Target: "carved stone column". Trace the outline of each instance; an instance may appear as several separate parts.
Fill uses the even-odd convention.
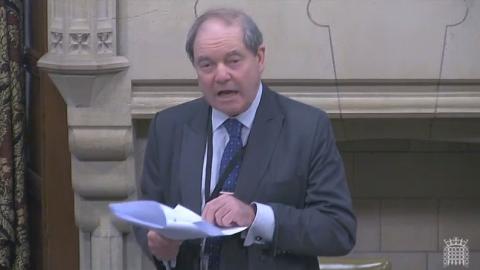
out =
[[[80,269],[127,269],[129,252],[123,252],[127,245],[122,233],[127,233],[128,229],[113,223],[108,208],[108,202],[126,199],[134,193],[135,187],[132,151],[132,129],[129,102],[130,98],[130,86],[127,72],[128,60],[124,57],[116,55],[116,0],[49,0],[49,52],[38,61],[39,67],[47,71],[67,103],[68,111],[69,141],[72,160],[72,183],[75,194],[75,218],[80,230]]]

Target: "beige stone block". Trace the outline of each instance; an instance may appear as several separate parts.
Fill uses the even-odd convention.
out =
[[[480,251],[480,200],[478,199],[465,200],[457,199],[450,200],[443,200],[440,202],[439,215],[439,236],[438,249],[443,251],[444,244],[443,239],[448,239],[456,236],[461,238],[468,239],[468,245],[472,251]],[[480,260],[479,256],[478,260]]]
[[[444,66],[442,74],[442,79],[463,78],[467,79],[469,78],[478,79],[480,75],[480,55],[478,52],[478,46],[475,45],[480,43],[480,35],[478,35],[478,25],[480,25],[480,6],[477,1],[469,1],[469,13],[461,24],[448,28],[448,35],[446,35],[446,41],[444,61]]]
[[[135,184],[132,180],[134,176],[134,173],[131,162],[133,157],[129,157],[126,161],[116,162],[118,161],[105,161],[83,162],[79,161],[72,155],[72,183],[75,193],[87,199],[96,199],[100,198],[105,199],[113,199],[117,200],[122,198],[126,199],[129,195],[135,191]]]
[[[185,53],[184,46],[185,39],[188,29],[195,17],[193,7],[193,3],[186,4],[182,1],[165,1],[145,0],[140,4],[136,1],[123,1],[119,6],[119,12],[118,27],[123,30],[119,35],[119,51],[130,60],[130,65],[129,72],[131,75],[132,79],[154,79],[195,78],[194,70]]]
[[[264,78],[313,78],[334,79],[334,65],[331,53],[329,32],[328,28],[317,26],[310,20],[306,11],[307,2],[268,0],[257,1],[221,0],[203,0],[198,2],[198,10],[200,13],[209,8],[216,7],[232,7],[241,9],[248,13],[255,20],[263,34],[266,47],[266,68],[264,72]],[[301,46],[301,53],[295,53],[299,45]]]
[[[438,76],[438,69],[441,65],[441,57],[445,26],[461,22],[465,14],[466,8],[462,2],[442,1],[419,1],[409,0],[402,1],[313,1],[310,10],[313,18],[317,23],[330,26],[332,30],[332,43],[334,48],[338,78],[433,78]],[[355,50],[351,45],[355,43]]]
[[[347,256],[349,257],[358,258],[385,258],[390,261],[392,266],[392,270],[423,270],[427,269],[427,254],[422,252],[418,252],[392,253],[388,252],[378,253],[373,253],[367,252],[369,253],[353,253]]]
[[[357,219],[357,241],[355,246],[353,252],[380,251],[380,200],[374,200],[354,199],[353,202],[354,209]]]
[[[429,253],[428,256],[428,270],[453,270],[480,269],[480,252],[470,252],[469,255],[469,263],[468,268],[464,266],[455,266],[449,265],[448,267],[444,267],[443,264],[443,252],[441,253]]]
[[[400,199],[398,200],[386,200],[382,201],[381,210],[381,251],[435,251],[437,247],[437,204],[436,200],[411,199]]]
[[[131,153],[132,149],[132,132],[131,127],[127,126],[123,127],[74,127],[70,126],[69,131],[69,140],[70,152],[80,161],[125,161]]]
[[[120,27],[126,29],[125,34],[119,36],[120,42],[126,45],[126,57],[132,60],[131,70],[133,78],[137,79],[180,78],[194,78],[194,71],[184,52],[185,38],[189,27],[195,17],[195,12],[200,14],[207,9],[221,6],[239,8],[251,15],[258,25],[264,36],[264,42],[267,48],[266,68],[264,74],[265,78],[311,78],[334,79],[334,73],[333,60],[331,54],[330,41],[328,28],[320,27],[311,22],[306,13],[306,2],[267,0],[260,1],[210,0],[186,3],[181,1],[158,1],[148,0],[139,5],[134,1],[128,1],[121,13]],[[301,43],[301,54],[295,52]]]

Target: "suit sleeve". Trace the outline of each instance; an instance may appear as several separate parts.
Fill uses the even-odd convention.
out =
[[[279,203],[271,203],[275,218],[275,227],[272,245],[273,255],[290,253],[300,255],[323,256],[334,256],[347,254],[354,247],[356,230],[356,220],[352,210],[351,198],[346,181],[343,163],[337,148],[330,122],[327,117],[320,116],[317,121],[310,154],[307,176],[307,183],[305,194],[304,208],[299,209],[292,206]]]

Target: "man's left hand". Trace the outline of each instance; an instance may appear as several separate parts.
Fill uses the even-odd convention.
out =
[[[254,206],[245,203],[236,198],[231,194],[221,194],[220,196],[212,200],[205,205],[202,215],[203,218],[207,221],[218,226],[224,227],[243,226],[249,226],[253,223],[255,216],[255,211]]]

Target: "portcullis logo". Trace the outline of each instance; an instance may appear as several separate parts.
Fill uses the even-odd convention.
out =
[[[443,250],[443,267],[454,266],[462,266],[468,268],[469,264],[469,249],[467,245],[469,239],[464,239],[457,237],[448,239],[444,239],[445,246]]]

